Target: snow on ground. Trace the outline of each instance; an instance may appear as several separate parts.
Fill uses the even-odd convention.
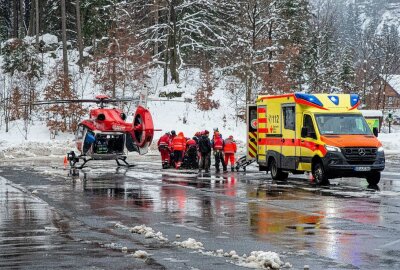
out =
[[[12,158],[35,157],[40,156],[63,155],[75,147],[73,141],[74,136],[71,134],[60,134],[54,139],[50,139],[50,133],[47,127],[42,122],[29,127],[29,131],[27,136],[27,140],[25,140],[25,134],[23,130],[23,125],[22,121],[15,121],[10,123],[9,132],[5,132],[4,126],[0,131],[0,158]]]
[[[226,258],[228,262],[244,267],[258,269],[273,269],[292,268],[292,265],[288,262],[283,262],[278,253],[270,251],[251,251],[249,257],[245,254],[239,256],[235,250],[233,250],[226,252],[222,249],[218,249],[214,251],[205,249],[204,244],[192,238],[188,238],[187,240],[181,242],[177,241],[172,242],[173,245],[183,248],[195,250],[201,254],[207,256]],[[165,243],[170,241],[160,232],[156,233],[154,229],[143,224],[131,228],[118,222],[116,222],[113,227],[124,230],[128,230],[133,233],[144,235],[145,238],[150,238]],[[139,250],[132,254],[136,258],[146,258],[149,256],[146,251]],[[126,252],[126,250],[118,244],[112,243],[112,248],[117,248],[122,250],[122,252]],[[178,235],[176,235],[177,239]]]
[[[380,133],[378,138],[382,143],[385,150],[385,153],[390,154],[395,154],[400,153],[400,132],[395,132],[397,133]]]

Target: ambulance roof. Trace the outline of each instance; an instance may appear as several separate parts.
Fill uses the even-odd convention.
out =
[[[277,102],[297,103],[298,104],[309,107],[308,109],[316,110],[321,111],[351,111],[356,109],[360,104],[360,97],[356,94],[319,94],[297,93],[292,93],[290,94],[277,95],[269,96],[259,96],[257,100],[259,102],[266,101],[268,102],[274,100]]]

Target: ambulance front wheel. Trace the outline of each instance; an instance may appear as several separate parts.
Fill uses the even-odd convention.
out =
[[[286,180],[288,177],[288,173],[284,172],[279,168],[278,169],[277,163],[275,159],[276,158],[272,158],[271,163],[270,161],[270,166],[271,176],[273,180]]]
[[[312,173],[314,180],[317,185],[329,185],[329,180],[326,173],[322,163],[320,162],[318,162],[314,164],[312,169]]]
[[[374,186],[376,186],[380,181],[381,176],[381,172],[377,171],[372,171],[374,172],[369,173],[366,178],[367,181],[369,185]]]

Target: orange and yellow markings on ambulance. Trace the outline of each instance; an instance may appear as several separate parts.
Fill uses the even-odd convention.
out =
[[[248,156],[252,158],[255,158],[257,155],[257,133],[255,132],[249,132],[248,135]]]

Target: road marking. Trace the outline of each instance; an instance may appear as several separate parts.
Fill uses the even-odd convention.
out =
[[[388,243],[380,247],[383,248],[381,247],[386,247],[391,246],[400,242],[400,239],[397,240],[389,243]]]

